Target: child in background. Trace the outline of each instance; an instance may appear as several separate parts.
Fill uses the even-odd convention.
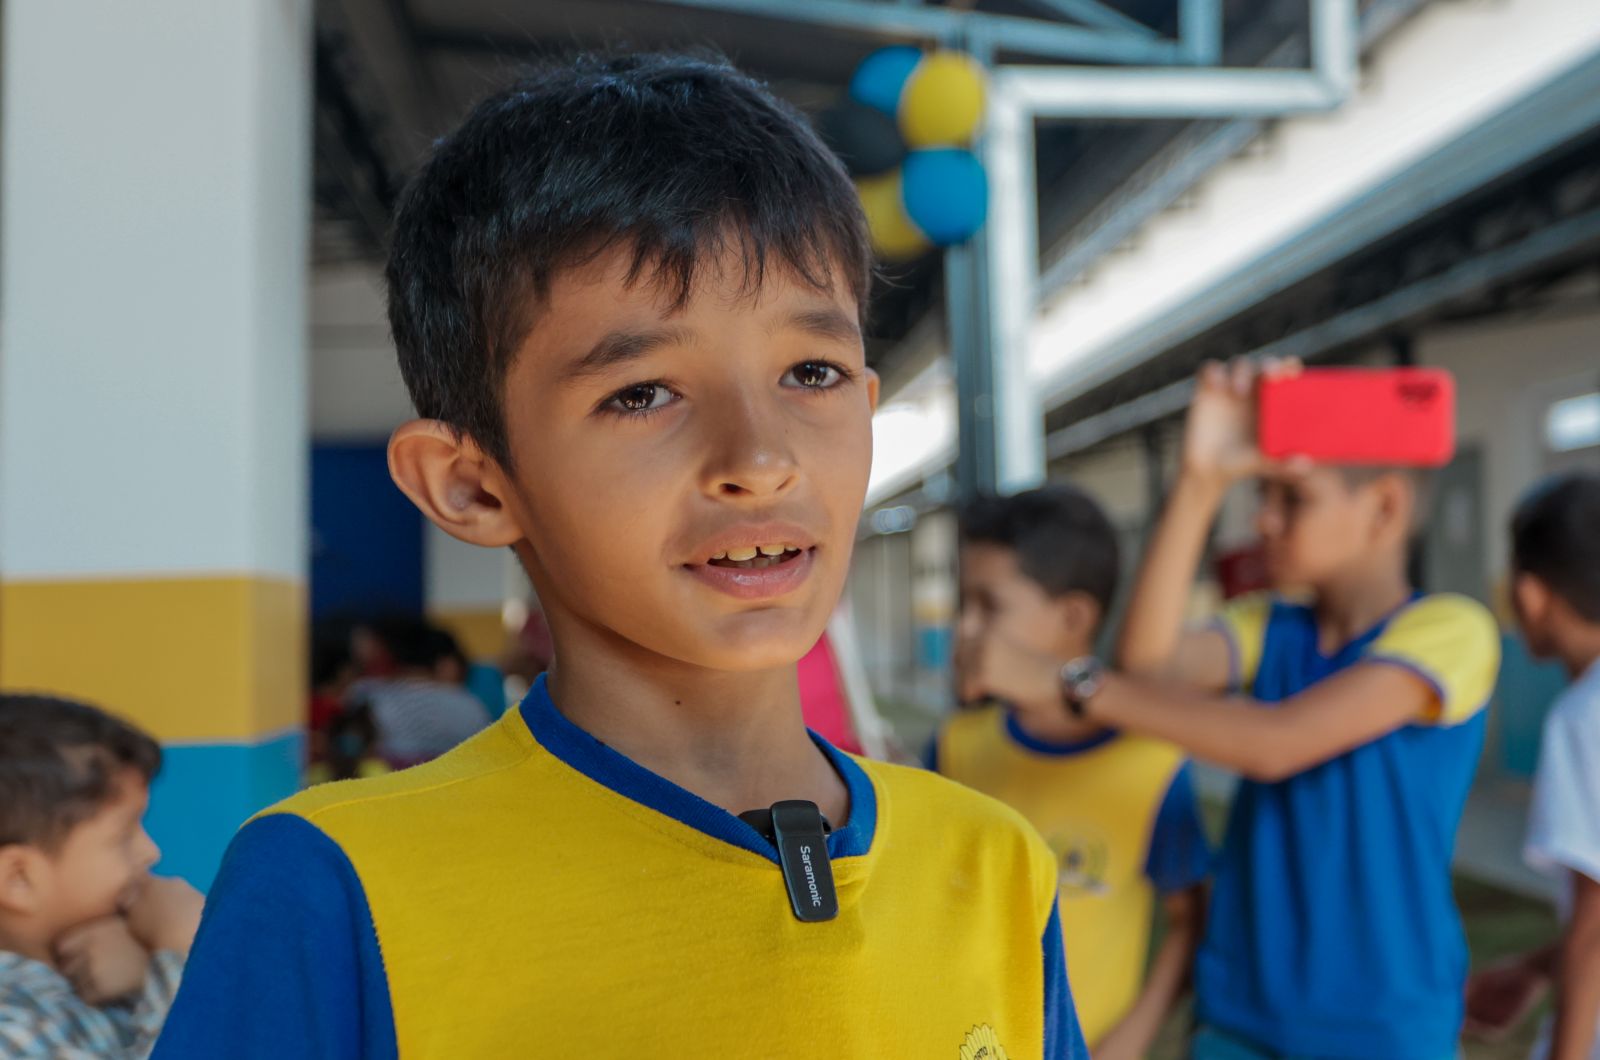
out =
[[[1552,980],[1558,988],[1554,1020],[1543,1028],[1533,1056],[1565,1060],[1600,1060],[1600,831],[1600,472],[1561,475],[1534,488],[1519,505],[1512,520],[1512,595],[1519,624],[1531,652],[1539,658],[1560,660],[1573,680],[1546,716],[1525,852],[1528,864],[1559,879],[1558,908],[1564,928],[1559,940],[1473,977],[1468,993],[1468,1016],[1480,1030],[1502,1030],[1522,1016]]]
[[[159,852],[142,827],[150,782],[160,767],[161,752],[153,740],[124,722],[85,704],[40,695],[0,694],[0,1055],[21,1060],[86,1056],[119,1060],[146,1057],[161,1030],[201,913],[202,897],[182,881],[150,876]]]
[[[370,706],[364,701],[358,700],[346,706],[333,718],[326,732],[326,754],[322,761],[312,763],[307,770],[305,782],[309,786],[335,781],[379,776],[392,771],[390,766],[375,753],[378,737]]]
[[[310,663],[312,687],[309,702],[308,737],[308,761],[313,766],[323,761],[327,748],[329,729],[343,709],[345,693],[357,676],[356,663],[351,650],[352,630],[343,623],[318,624],[312,631]]]
[[[396,430],[388,454],[397,485],[445,532],[485,548],[514,548],[550,622],[557,663],[500,722],[434,762],[390,775],[312,788],[244,825],[223,860],[189,972],[156,1055],[171,1058],[645,1056],[1070,1058],[1084,1055],[1065,975],[1052,854],[1012,809],[924,771],[853,759],[805,730],[795,664],[820,638],[845,582],[869,476],[876,378],[867,366],[861,328],[873,271],[865,220],[849,178],[802,117],[755,82],[717,60],[632,55],[549,66],[480,104],[422,167],[398,205],[388,272],[390,317],[403,374],[421,417]]]
[[[466,674],[465,659],[452,636],[416,618],[394,618],[373,625],[393,669],[385,676],[363,678],[350,685],[345,694],[347,703],[366,702],[377,731],[376,755],[394,768],[403,768],[436,758],[487,727],[492,720],[487,706],[461,684]]]
[[[1197,962],[1195,1060],[1253,1060],[1299,1056],[1361,1060],[1454,1060],[1462,1021],[1467,952],[1449,874],[1454,838],[1484,737],[1484,712],[1498,671],[1499,631],[1487,609],[1464,596],[1419,594],[1407,579],[1409,545],[1425,511],[1421,475],[1403,470],[1272,464],[1256,448],[1254,419],[1258,370],[1241,362],[1202,371],[1187,423],[1182,470],[1145,558],[1121,635],[1121,663],[1142,678],[1109,673],[1093,657],[1067,660],[990,636],[967,669],[968,694],[1059,704],[1060,711],[1115,728],[1159,737],[1242,774],[1217,867],[1208,923]],[[1257,521],[1275,586],[1307,591],[1307,603],[1273,595],[1242,599],[1204,628],[1183,631],[1185,610],[1213,520],[1228,489],[1247,476],[1261,479],[1262,502]],[[1271,364],[1266,372],[1296,372],[1293,364]]]
[[[1054,694],[1044,702],[1010,702],[961,712],[944,724],[930,749],[930,768],[1014,806],[1044,835],[1059,863],[1059,899],[1068,966],[1083,1029],[1095,1060],[1130,1060],[1144,1055],[1185,986],[1200,933],[1209,850],[1198,816],[1189,763],[1171,744],[1116,732],[1066,714]],[[1090,654],[1115,593],[1120,564],[1115,529],[1093,499],[1075,487],[1054,485],[1012,496],[977,500],[961,514],[960,593],[957,658],[992,632],[1066,660]],[[1150,930],[1157,895],[1165,913],[1166,932],[1146,975]]]

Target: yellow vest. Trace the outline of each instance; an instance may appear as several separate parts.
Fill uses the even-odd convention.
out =
[[[1185,759],[1179,749],[1159,741],[1121,734],[1087,742],[1068,752],[1026,747],[1012,732],[1003,708],[989,707],[955,714],[942,728],[936,746],[938,772],[995,797],[1018,810],[1044,837],[1058,864],[1060,911],[1069,977],[1084,1036],[1092,1045],[1127,1013],[1142,986],[1155,894],[1145,872],[1153,827],[1166,794]]]

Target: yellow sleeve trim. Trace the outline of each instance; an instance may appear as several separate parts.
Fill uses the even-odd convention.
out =
[[[1273,600],[1272,594],[1260,593],[1241,597],[1227,604],[1212,620],[1208,628],[1214,629],[1222,634],[1228,643],[1230,654],[1230,689],[1244,693],[1251,688],[1259,671]]]
[[[1366,653],[1369,660],[1397,665],[1411,671],[1433,688],[1434,698],[1420,720],[1431,724],[1452,725],[1467,721],[1487,706],[1497,680],[1501,649],[1500,631],[1491,613],[1482,605],[1467,597],[1454,594],[1440,594],[1421,598],[1398,613]]]

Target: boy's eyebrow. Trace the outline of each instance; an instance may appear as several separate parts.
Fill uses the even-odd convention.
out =
[[[788,328],[798,329],[820,337],[859,345],[863,340],[858,322],[837,308],[829,306],[797,311],[779,319],[770,330],[776,331]]]
[[[601,373],[615,366],[638,358],[660,347],[686,341],[690,334],[687,328],[669,326],[641,331],[619,330],[608,333],[595,343],[588,353],[566,368],[563,374],[565,380],[570,381]]]

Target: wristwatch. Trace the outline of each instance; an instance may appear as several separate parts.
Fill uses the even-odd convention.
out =
[[[1086,718],[1085,705],[1103,687],[1105,676],[1105,665],[1095,656],[1083,656],[1067,662],[1060,670],[1060,682],[1063,701],[1070,714],[1079,719]]]

